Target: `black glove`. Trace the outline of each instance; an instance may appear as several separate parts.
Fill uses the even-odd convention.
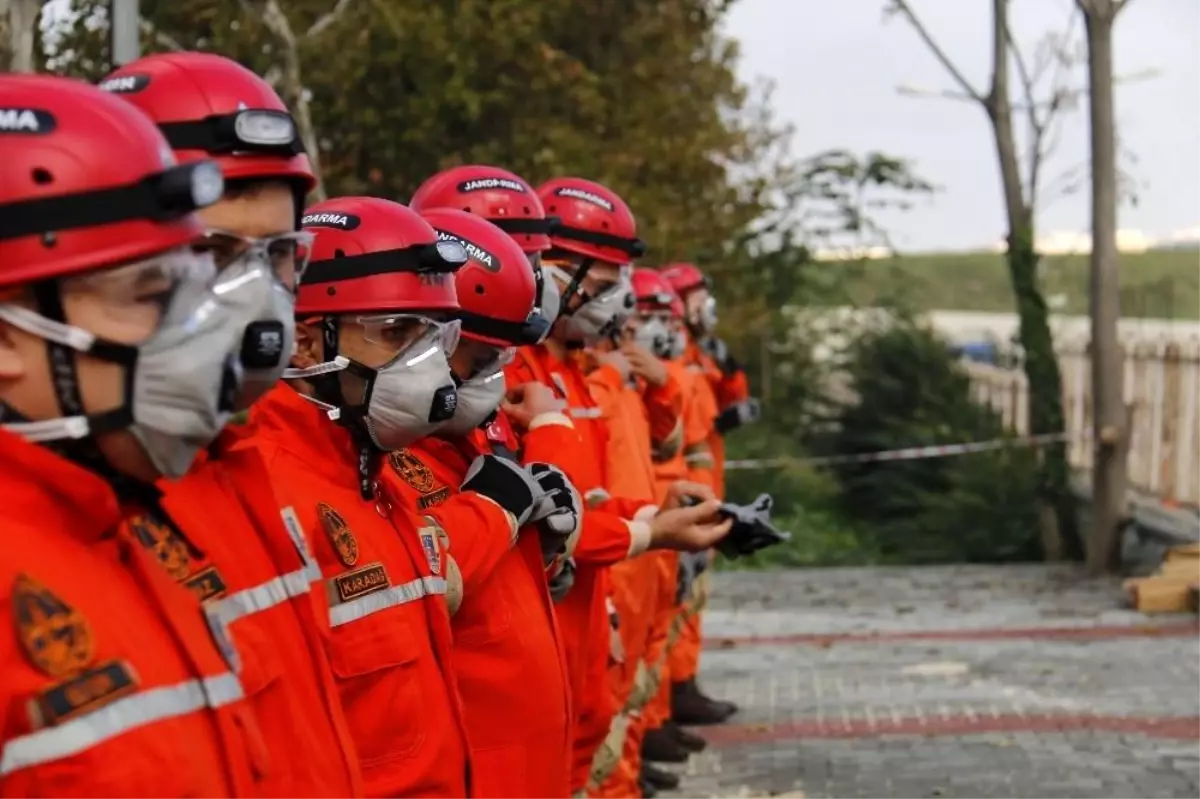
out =
[[[563,562],[561,570],[549,582],[549,592],[553,602],[558,603],[565,597],[573,585],[575,580],[576,566],[573,558],[568,558]]]
[[[741,402],[734,403],[719,414],[715,421],[715,430],[722,435],[745,424],[756,422],[761,418],[761,404],[756,398],[749,398]]]
[[[762,494],[750,505],[722,504],[719,512],[722,517],[734,519],[734,523],[729,533],[716,544],[716,548],[727,558],[732,559],[752,554],[764,548],[790,540],[790,534],[776,529],[771,523],[770,516],[773,501],[770,495]]]
[[[729,376],[743,370],[741,364],[731,355],[725,342],[719,338],[714,336],[705,339],[703,346],[725,376]]]
[[[544,493],[529,521],[538,524],[544,562],[548,564],[557,555],[564,551],[568,540],[579,531],[582,518],[583,502],[580,494],[564,473],[557,467],[550,464],[535,462],[527,465],[526,469]]]
[[[489,498],[513,515],[519,527],[523,526],[543,500],[545,492],[529,472],[518,463],[490,454],[478,456],[471,465],[460,487],[464,491],[473,491]]]

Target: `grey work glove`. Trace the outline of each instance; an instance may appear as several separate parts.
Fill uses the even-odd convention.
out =
[[[486,454],[478,457],[471,465],[460,487],[464,491],[472,491],[487,497],[497,503],[515,518],[518,528],[526,524],[545,499],[545,492],[529,472],[518,463],[495,455]]]
[[[566,551],[569,540],[578,534],[582,520],[583,502],[579,493],[566,475],[557,467],[550,464],[535,462],[526,467],[529,473],[543,491],[543,497],[530,518],[530,523],[537,523],[544,563],[548,565],[557,556]]]
[[[573,585],[575,580],[576,565],[573,558],[566,558],[563,563],[561,570],[549,582],[549,591],[553,602],[558,603],[563,600]]]

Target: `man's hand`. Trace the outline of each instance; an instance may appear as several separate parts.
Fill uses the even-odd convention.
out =
[[[630,378],[632,370],[632,366],[625,353],[620,350],[613,350],[609,351],[595,351],[595,358],[599,364],[609,366],[615,369],[620,375],[622,381],[627,382]]]
[[[520,429],[527,430],[533,419],[544,413],[563,412],[567,406],[566,401],[558,396],[550,387],[538,382],[529,382],[510,389],[501,407],[514,425]]]
[[[632,342],[622,343],[622,351],[630,366],[633,374],[643,378],[650,384],[656,387],[660,387],[666,384],[669,375],[666,365],[658,358],[646,349]]]
[[[729,533],[733,523],[732,519],[722,520],[718,512],[722,504],[714,498],[697,505],[659,512],[650,522],[651,532],[650,549],[667,549],[694,552],[705,550],[711,547]]]
[[[684,480],[680,480],[673,483],[669,488],[660,506],[661,510],[671,510],[684,504],[684,499],[689,497],[699,502],[703,502],[717,499],[713,489],[705,484]]]

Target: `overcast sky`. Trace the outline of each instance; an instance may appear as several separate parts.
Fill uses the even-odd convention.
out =
[[[986,119],[978,106],[938,99],[900,97],[894,88],[901,83],[928,89],[951,88],[950,79],[901,17],[884,22],[881,11],[887,0],[740,0],[732,12],[727,33],[742,41],[744,78],[766,77],[777,82],[775,102],[778,115],[796,125],[795,149],[801,155],[838,146],[861,152],[877,150],[912,159],[920,175],[941,187],[941,192],[912,212],[887,220],[900,247],[912,250],[977,248],[990,245],[1003,234],[1003,218],[995,156]],[[1139,208],[1122,207],[1119,224],[1159,238],[1200,226],[1200,0],[1132,0],[1117,22],[1115,41],[1117,75],[1157,69],[1161,74],[1117,88],[1117,121],[1123,143],[1137,154],[1131,169],[1141,184]],[[939,42],[974,85],[985,88],[989,75],[990,4],[983,0],[912,0],[913,6]],[[1050,30],[1063,30],[1074,3],[1069,0],[1013,0],[1015,37],[1031,45]],[[1086,100],[1064,125],[1060,149],[1047,169],[1051,176],[1086,160],[1088,153]],[[1088,230],[1090,206],[1085,192],[1050,205],[1039,214],[1040,232]],[[1087,86],[1082,70],[1074,83]]]

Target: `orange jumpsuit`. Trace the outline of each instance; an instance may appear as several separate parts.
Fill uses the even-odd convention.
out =
[[[468,753],[459,697],[453,676],[445,553],[433,532],[417,518],[393,510],[387,493],[365,501],[360,494],[356,452],[349,430],[329,420],[325,412],[282,383],[252,406],[247,434],[234,448],[255,447],[261,455],[277,497],[291,508],[324,577],[324,596],[315,591],[327,624],[323,631],[332,669],[359,758],[368,797],[468,796]]]
[[[117,531],[122,512],[112,487],[97,475],[39,446],[0,429],[0,484],[4,485],[4,511],[0,518],[0,599],[7,610],[0,618],[9,632],[0,636],[0,707],[6,709],[0,725],[0,796],[256,796],[276,764],[269,762],[256,716],[238,678],[214,640],[195,597],[175,583],[147,549]]]
[[[745,372],[739,367],[727,372],[706,352],[694,343],[689,343],[684,359],[704,374],[711,388],[715,415],[735,404],[749,399],[749,384]],[[719,496],[724,496],[724,478],[725,446],[723,436],[714,429],[709,441],[714,461],[715,487]]]
[[[463,600],[452,617],[455,674],[464,705],[464,714],[471,751],[473,786],[478,795],[488,797],[569,797],[570,734],[568,681],[536,529],[527,529],[517,535],[510,516],[489,499],[457,489],[474,459],[492,449],[484,436],[450,438],[428,437],[390,456],[382,478],[408,508],[418,508],[443,529],[450,542],[449,554],[459,566],[464,584]],[[535,422],[524,442],[526,458],[580,445],[578,437],[567,416],[547,414]],[[478,557],[471,549],[501,549],[500,558]]]
[[[592,396],[600,406],[608,434],[606,453],[609,491],[616,496],[653,507],[656,499],[652,451],[661,446],[678,446],[682,428],[682,391],[672,374],[663,386],[621,384],[618,373],[608,369],[593,371],[588,380]],[[621,745],[620,760],[607,775],[602,768],[592,777],[603,781],[591,791],[591,796],[633,796],[639,791],[640,743],[632,745],[630,733],[636,734],[641,707],[628,707],[639,670],[644,670],[660,587],[661,574],[660,553],[652,552],[615,564],[611,569],[612,599],[616,613],[623,657],[608,669],[613,704],[628,711],[619,722],[626,735],[622,743],[619,733],[610,738],[613,746]]]
[[[713,406],[709,387],[702,375],[692,370],[681,360],[666,363],[673,375],[683,388],[683,439],[680,447],[671,452],[659,451],[654,464],[657,496],[661,498],[672,483],[685,479],[712,486],[714,482],[708,448],[713,426]],[[653,681],[658,687],[656,695],[643,713],[643,726],[647,729],[659,728],[670,716],[670,685],[672,678],[669,661],[679,649],[678,640],[691,622],[684,610],[677,601],[678,553],[665,553],[661,565],[663,576],[669,580],[670,589],[661,595],[666,604],[658,606],[653,639],[659,647],[650,653],[650,661],[656,669]],[[677,627],[672,635],[671,626]]]
[[[750,396],[746,374],[740,369],[726,374],[707,353],[694,343],[690,343],[683,359],[705,380],[698,381],[703,400],[714,421],[719,413],[735,403],[745,400]],[[672,682],[685,682],[695,677],[701,650],[701,614],[698,607],[694,612],[685,614],[678,642],[671,650],[670,667]],[[708,440],[711,462],[698,454],[689,465],[693,469],[699,469],[711,474],[712,484],[719,497],[725,498],[725,445],[723,436],[711,426]]]
[[[606,737],[615,709],[604,678],[614,649],[606,601],[610,593],[608,566],[642,552],[649,543],[650,529],[644,521],[621,519],[620,511],[628,502],[611,500],[584,512],[582,530],[574,555],[576,566],[575,583],[564,599],[555,606],[569,670],[575,727],[572,742],[571,788],[574,793],[586,786],[594,752]],[[537,381],[555,390],[568,404],[567,412],[580,435],[581,445],[577,449],[555,453],[553,463],[563,469],[583,496],[606,485],[604,455],[608,437],[578,358],[570,353],[561,360],[545,346],[520,348],[516,360],[505,369],[509,387]]]
[[[309,584],[322,591],[320,568],[308,560],[302,536],[294,539],[283,518],[294,519],[294,510],[281,508],[270,487],[267,470],[255,450],[242,449],[212,460],[204,458],[180,482],[161,481],[159,500],[142,502],[123,522],[127,535],[150,551],[168,574],[202,600],[210,626],[232,641],[238,653],[237,670],[245,693],[255,708],[270,764],[259,792],[266,796],[345,796],[362,794],[361,774],[323,643]]]

